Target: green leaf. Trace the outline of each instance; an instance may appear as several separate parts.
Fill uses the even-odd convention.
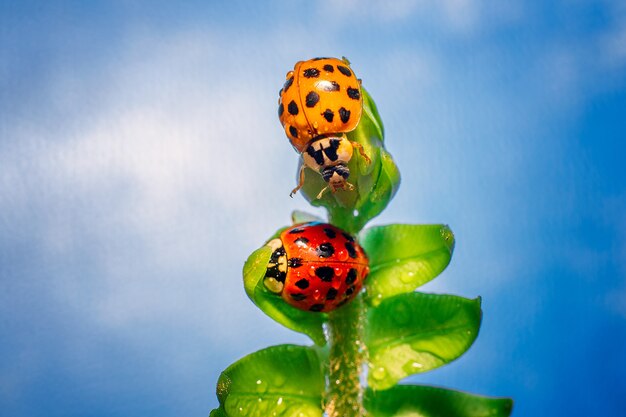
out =
[[[210,417],[228,417],[228,416],[225,411],[221,406],[220,408],[212,410],[209,416]]]
[[[394,224],[392,225],[374,227],[364,230],[359,236],[359,241],[370,259],[370,273],[365,283],[367,291],[368,302],[373,305],[377,305],[386,298],[399,294],[410,292],[439,275],[449,264],[454,248],[454,236],[447,225],[416,225]]]
[[[305,223],[317,221],[321,222],[325,221],[321,218],[315,215],[299,210],[294,210],[291,215],[292,223],[295,224]]]
[[[375,389],[387,389],[405,377],[430,370],[450,362],[462,355],[471,345],[477,336],[480,327],[481,317],[480,297],[473,300],[451,295],[425,294],[414,292],[399,295],[384,301],[377,307],[370,308],[368,312],[368,325],[366,329],[366,342],[370,355],[368,382]]]
[[[274,415],[299,417],[322,417],[322,395],[325,388],[321,362],[314,348],[292,345],[280,345],[261,350],[244,357],[229,367],[220,375],[217,386],[217,394],[221,407],[214,411],[214,417],[232,417],[236,416],[255,417],[265,417]]]
[[[356,148],[349,164],[350,174],[348,181],[355,186],[354,190],[340,190],[334,193],[326,192],[321,199],[316,199],[317,195],[327,184],[318,173],[310,169],[305,169],[305,184],[301,191],[304,196],[313,206],[323,206],[328,210],[330,222],[339,227],[353,234],[361,230],[367,222],[382,212],[397,191],[400,181],[400,174],[391,156],[384,148],[383,141],[384,129],[375,105],[369,94],[363,88],[363,112],[359,123],[354,131],[347,133],[348,140],[361,144],[365,153],[372,160],[368,165]]]
[[[317,313],[299,310],[285,302],[280,295],[273,293],[266,288],[263,282],[268,262],[272,252],[271,248],[267,246],[263,246],[252,253],[246,262],[243,269],[244,285],[248,297],[267,315],[279,323],[292,330],[306,334],[318,345],[324,345],[326,342],[323,329],[323,325],[327,318],[326,314],[322,313]]]
[[[376,417],[500,417],[506,417],[511,414],[513,403],[512,399],[480,396],[462,392],[429,386],[415,385],[400,385],[385,391],[376,391],[368,390],[365,397],[365,405],[369,412]]]
[[[363,111],[365,119],[373,126],[369,128],[376,131],[376,136],[380,138],[381,141],[384,140],[384,128],[383,123],[378,111],[377,107],[370,94],[363,88],[364,93],[363,96]]]

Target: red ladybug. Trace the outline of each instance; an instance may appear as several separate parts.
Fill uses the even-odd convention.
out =
[[[281,295],[286,302],[302,310],[318,312],[328,312],[340,307],[355,297],[362,287],[363,283],[369,272],[368,259],[364,251],[351,235],[332,225],[316,222],[312,222],[293,226],[283,231],[278,238],[271,240],[268,244],[273,250],[265,275],[264,284],[271,291]]]

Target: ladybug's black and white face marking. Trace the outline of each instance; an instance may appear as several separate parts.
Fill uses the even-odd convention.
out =
[[[322,137],[311,142],[303,153],[303,160],[305,165],[321,174],[325,181],[330,183],[333,187],[333,189],[344,188],[345,181],[349,176],[349,170],[347,165],[351,158],[353,153],[353,149],[351,143],[344,137]]]
[[[293,227],[282,232],[280,238],[271,240],[268,244],[273,250],[264,279],[265,286],[271,291],[281,295],[284,300],[299,309],[318,312],[330,311],[344,304],[353,298],[361,288],[363,281],[369,272],[368,261],[363,250],[350,235],[331,225],[314,222]]]
[[[280,239],[274,239],[267,244],[273,249],[273,251],[267,267],[264,282],[265,286],[271,291],[275,293],[281,293],[283,289],[286,277],[287,267],[287,259],[285,250]]]

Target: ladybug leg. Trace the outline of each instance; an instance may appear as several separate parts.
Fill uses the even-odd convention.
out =
[[[323,188],[316,197],[316,199],[321,199],[323,195],[330,187],[331,186],[327,186]],[[332,189],[333,192],[336,190]]]
[[[321,190],[319,194],[316,197],[316,199],[320,199],[327,190],[330,189],[332,193],[334,193],[339,189],[350,191],[355,189],[355,187],[353,184],[346,181],[342,185],[338,186],[334,186],[330,184]]]
[[[303,163],[300,168],[299,178],[299,182],[296,188],[295,188],[291,191],[290,195],[293,199],[293,195],[296,194],[299,189],[301,189],[304,184],[305,176],[305,175],[304,171],[305,167]]]
[[[368,166],[371,162],[371,160],[369,157],[365,152],[363,147],[360,143],[356,142],[352,141],[354,142],[351,142],[352,146],[358,150],[360,154],[364,159],[367,165],[368,163]]]

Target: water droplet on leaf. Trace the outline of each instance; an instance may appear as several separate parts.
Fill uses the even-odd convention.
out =
[[[377,367],[377,368],[373,370],[372,375],[373,378],[377,380],[381,380],[385,378],[387,372],[385,368],[383,367]]]

